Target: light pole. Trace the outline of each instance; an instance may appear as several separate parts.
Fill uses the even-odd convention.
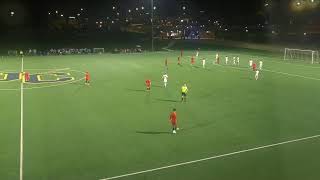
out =
[[[151,0],[151,27],[152,25],[151,30],[152,32],[151,33],[152,43],[151,41],[152,53],[154,50],[154,36],[153,38],[154,32],[154,25],[153,27],[154,23],[153,25],[154,21],[153,23],[154,19],[154,0]]]

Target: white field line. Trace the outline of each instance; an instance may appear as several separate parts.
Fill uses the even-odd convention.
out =
[[[266,69],[262,70],[265,71],[275,73],[284,75],[289,76],[302,78],[306,79],[315,80],[319,81],[320,79],[318,78],[311,77],[305,76],[294,74],[287,73],[283,72],[270,70]]]
[[[64,85],[76,83],[84,80],[86,78],[82,78],[74,81],[71,81],[59,83],[54,84],[45,86],[34,87],[26,88],[23,87],[24,91],[25,90],[40,89],[45,88],[55,87]],[[0,89],[0,91],[20,91],[20,88],[16,88],[18,89]],[[79,72],[79,73],[83,73],[85,72],[75,70],[71,70],[70,68],[70,71]],[[45,70],[50,70],[48,69],[42,69]],[[25,84],[29,84],[31,83],[27,83]],[[68,69],[67,67],[66,69]],[[18,81],[17,79],[16,81]],[[50,84],[49,82],[48,84]]]
[[[52,69],[48,68],[46,69],[27,69],[25,70],[32,71],[36,71],[47,70],[48,72],[57,71],[69,70],[72,68],[61,68],[59,69],[55,68],[50,68]]]
[[[164,50],[169,52],[173,52],[175,50],[173,50],[166,48],[161,48]]]
[[[86,78],[82,78],[75,81],[73,81],[62,83],[54,84],[46,86],[32,87],[28,88],[24,88],[25,90],[40,89],[47,88],[56,87],[64,85],[76,83],[84,80]]]
[[[16,88],[18,89],[0,89],[0,91],[20,91],[21,88]]]
[[[263,69],[262,72],[264,71],[273,73],[278,74],[284,75],[287,76],[302,78],[312,80],[320,81],[320,78],[317,78],[305,76],[301,75],[293,74],[288,73],[279,71],[275,71],[267,69]],[[215,64],[215,66],[225,67],[241,70],[251,70],[251,68],[238,67],[234,66],[229,66],[219,65]]]
[[[273,59],[269,57],[265,57],[266,59],[270,59],[266,61],[271,61],[275,63],[283,64],[287,64],[300,67],[304,67],[308,68],[319,69],[320,67],[318,66],[305,65],[301,64],[297,64],[294,62],[289,62],[282,60],[284,61],[280,61],[272,60]]]
[[[24,99],[23,94],[24,96],[23,91],[23,82],[21,82],[21,90],[20,88],[21,96],[21,103],[20,101],[21,107],[20,106],[21,110],[20,118],[21,116],[20,123],[20,174],[19,172],[20,176],[20,180],[23,180],[23,150],[24,139],[23,136],[24,132],[23,131],[23,106],[24,102],[23,101]],[[23,72],[24,68],[24,60],[22,56],[21,72]]]
[[[47,70],[46,72],[37,72],[31,74],[46,74],[55,72],[64,71],[70,70],[72,68],[65,68],[61,69],[47,69]],[[46,70],[46,69],[28,69],[30,71],[37,71]]]
[[[311,136],[303,138],[291,140],[273,144],[262,146],[257,147],[229,153],[218,155],[213,156],[196,160],[179,163],[161,167],[147,170],[130,173],[117,176],[110,177],[101,179],[99,180],[109,180],[122,178],[137,175],[152,172],[175,167],[187,165],[201,162],[210,160],[215,159],[231,156],[243,153],[260,150],[263,149],[270,148],[278,146],[296,142],[308,140],[318,138],[320,137],[320,135],[313,135],[315,136]]]
[[[302,78],[312,80],[320,81],[320,78],[317,78],[305,76],[301,75],[293,74],[288,73],[279,71],[275,71],[267,69],[263,69],[262,72],[264,71],[278,74],[294,77]],[[231,66],[226,65],[214,64],[214,66],[218,66],[227,68],[231,68],[241,70],[250,70],[251,72],[251,68],[247,67],[249,68],[244,67],[234,66],[229,65]],[[308,66],[303,66],[305,67],[310,67]],[[186,56],[189,57],[191,58],[191,56]],[[304,65],[300,65],[302,66]]]
[[[261,56],[255,55],[253,56],[252,57],[252,58],[257,59],[269,59],[265,62],[272,62],[280,64],[286,64],[294,66],[310,68],[316,69],[320,69],[320,67],[319,66],[315,66],[309,65],[298,64],[294,62],[290,62],[289,60],[285,61],[283,59],[280,61],[275,60],[273,59],[278,57],[272,57],[260,55]],[[247,53],[235,54],[229,53],[229,54],[241,56],[242,55],[250,56],[252,55]],[[213,55],[209,55],[205,54],[206,58],[210,58],[215,59],[215,56]],[[223,57],[222,55],[221,57]]]

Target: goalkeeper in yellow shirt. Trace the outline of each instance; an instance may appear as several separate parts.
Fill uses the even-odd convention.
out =
[[[181,101],[182,103],[183,101],[186,102],[187,92],[188,94],[188,88],[186,84],[184,84],[181,89],[182,98]]]

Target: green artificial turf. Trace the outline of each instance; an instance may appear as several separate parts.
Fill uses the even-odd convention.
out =
[[[185,51],[182,67],[177,65],[177,58],[181,52],[164,52],[136,54],[30,57],[24,57],[24,69],[32,74],[44,72],[50,73],[56,71],[69,73],[75,78],[75,82],[63,84],[50,83],[42,84],[24,84],[24,164],[24,180],[94,180],[166,166],[179,163],[306,137],[320,134],[319,128],[320,82],[319,65],[312,65],[304,63],[284,63],[280,57],[270,56],[266,53],[251,54],[246,51],[221,51],[220,56],[239,54],[241,61],[241,67],[212,65],[215,51],[201,51],[199,56],[207,58],[207,69],[202,69],[199,59],[195,68],[189,65],[190,57],[196,53],[192,51]],[[167,169],[130,176],[122,179],[173,180],[214,179],[243,180],[254,179],[265,180],[270,179],[283,180],[320,179],[319,167],[320,163],[320,141],[316,138],[277,146]],[[20,81],[11,82],[0,82],[0,105],[1,109],[0,128],[0,180],[19,180],[20,128]],[[1,60],[1,72],[19,72],[21,68],[21,59],[7,57]],[[254,72],[248,68],[248,60],[252,57],[258,57],[265,62],[260,81],[254,81]],[[171,134],[171,129],[168,117],[172,108],[177,108],[178,123],[181,130],[175,135]],[[162,79],[165,58],[169,59],[169,82],[167,88],[163,88]],[[189,86],[188,103],[180,103],[180,88],[185,82]],[[82,79],[85,71],[89,71],[92,77],[90,86],[85,85]],[[147,78],[152,80],[152,91],[146,93],[144,83]],[[42,77],[55,80],[51,75]]]

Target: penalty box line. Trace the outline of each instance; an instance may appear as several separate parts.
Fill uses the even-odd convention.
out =
[[[310,136],[308,137],[291,140],[273,144],[261,146],[253,148],[242,150],[224,154],[218,155],[213,156],[196,160],[179,163],[161,167],[147,170],[130,173],[116,176],[100,179],[101,180],[107,180],[118,179],[131,176],[148,173],[162,170],[176,167],[183,166],[191,164],[198,163],[211,160],[230,156],[237,155],[243,153],[260,150],[263,149],[270,148],[278,146],[292,143],[309,140],[313,139],[320,138],[320,134],[318,135]]]
[[[279,74],[287,76],[301,78],[305,79],[312,80],[320,81],[320,79],[318,78],[311,77],[300,75],[288,73],[279,71],[275,71],[267,69],[263,69],[260,71],[264,72],[263,71],[272,73],[277,74]],[[220,65],[215,64],[215,66],[223,67],[232,69],[245,70],[252,71],[251,68],[239,67],[232,66]]]

